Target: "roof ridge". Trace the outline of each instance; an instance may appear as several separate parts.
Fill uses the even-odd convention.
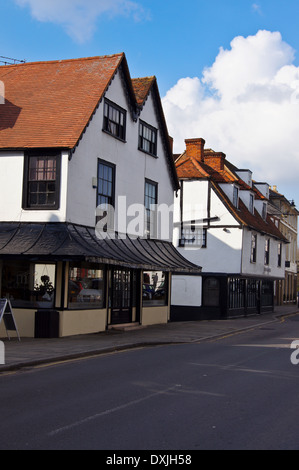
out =
[[[83,61],[99,59],[104,59],[124,56],[124,52],[120,53],[118,53],[107,55],[98,56],[82,57],[77,58],[61,59],[38,61],[33,61],[21,63],[12,64],[4,65],[0,66],[1,69],[5,68],[24,67],[28,66],[41,65],[45,64],[46,65],[65,62],[70,62]]]
[[[143,80],[147,79],[148,80],[152,80],[156,78],[156,76],[154,75],[150,75],[152,76],[137,77],[131,79],[134,80]]]

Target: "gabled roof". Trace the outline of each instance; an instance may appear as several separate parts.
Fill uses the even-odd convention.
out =
[[[58,61],[38,62],[4,66],[0,66],[0,80],[4,83],[5,91],[5,104],[0,106],[0,148],[26,148],[49,147],[73,148],[76,144],[89,120],[117,70],[124,61],[126,56],[122,53],[109,56],[96,57]]]
[[[155,76],[132,79],[132,85],[138,107],[140,113],[150,93],[152,93],[155,108],[158,122],[162,131],[161,136],[163,144],[166,154],[170,157],[168,160],[168,166],[177,190],[179,189],[179,182],[177,173],[174,162],[172,148],[166,122],[156,78]]]
[[[142,106],[144,103],[156,78],[155,76],[151,76],[151,77],[138,78],[132,79],[132,84],[133,88],[136,98],[136,100],[139,106]]]
[[[0,105],[0,149],[54,148],[69,149],[74,149],[102,99],[116,73],[121,69],[123,81],[125,82],[129,108],[135,121],[152,89],[155,97],[156,108],[161,127],[161,135],[166,153],[171,176],[175,189],[178,189],[179,185],[172,154],[166,123],[155,76],[131,80],[125,53],[111,55],[58,61],[37,62],[0,66],[0,81],[4,82],[5,94],[5,103]]]

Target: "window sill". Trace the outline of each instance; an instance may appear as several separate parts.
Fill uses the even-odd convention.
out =
[[[158,159],[158,156],[149,152],[148,152],[145,150],[139,147],[138,146],[138,150],[145,154],[150,156],[156,159]]]
[[[117,140],[121,141],[120,142],[126,143],[128,142],[124,139],[122,139],[122,138],[115,135],[104,129],[102,129],[102,132],[116,139]]]
[[[22,207],[22,210],[27,211],[54,211],[59,210],[59,206],[37,206],[35,207]]]

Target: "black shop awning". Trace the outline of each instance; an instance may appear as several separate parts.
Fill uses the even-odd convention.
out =
[[[170,242],[157,240],[139,238],[109,239],[98,239],[93,228],[67,223],[0,223],[0,258],[19,257],[40,260],[51,260],[55,261],[64,260],[83,260],[143,270],[161,270],[171,272],[201,273],[201,268],[185,259]]]

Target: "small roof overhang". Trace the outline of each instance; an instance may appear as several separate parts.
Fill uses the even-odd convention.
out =
[[[201,272],[201,267],[190,262],[181,255],[171,243],[166,241],[138,238],[110,239],[112,238],[98,239],[94,228],[67,223],[0,223],[0,258],[24,258],[41,261],[45,260],[60,261],[69,261],[82,260],[135,269],[148,270],[161,270],[171,272],[192,273],[197,274]]]

